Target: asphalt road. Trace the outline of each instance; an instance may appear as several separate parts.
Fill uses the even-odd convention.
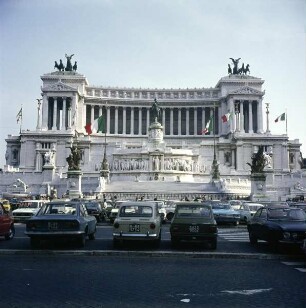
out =
[[[0,238],[0,308],[15,307],[47,308],[52,307],[62,308],[125,307],[223,307],[290,307],[299,308],[306,307],[305,287],[306,283],[306,260],[300,249],[282,245],[276,251],[271,249],[267,243],[261,242],[254,246],[250,245],[246,226],[220,226],[219,230],[217,251],[211,249],[207,246],[186,244],[172,250],[170,242],[169,224],[163,225],[161,246],[157,249],[148,244],[140,243],[125,245],[119,250],[114,250],[112,244],[112,226],[108,223],[99,223],[95,241],[87,241],[83,249],[76,248],[73,243],[44,243],[38,250],[31,250],[29,238],[24,235],[25,225],[16,223],[16,236],[11,242]]]
[[[1,273],[0,286],[0,307],[30,308],[67,308],[76,307],[80,308],[153,307],[251,307],[287,307],[301,308],[306,306],[305,288],[306,274],[296,269],[298,265],[278,260],[246,259],[219,259],[168,257],[164,258],[128,256],[124,257],[103,256],[23,255],[17,255],[5,256],[0,254]]]

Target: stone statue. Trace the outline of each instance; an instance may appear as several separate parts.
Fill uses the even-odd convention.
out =
[[[266,165],[266,159],[264,155],[264,150],[263,146],[259,146],[259,148],[257,152],[252,155],[252,164],[248,163],[247,163],[251,168],[251,173],[263,173],[263,171]]]
[[[44,155],[44,159],[45,163],[46,164],[48,165],[52,163],[53,154],[50,150],[48,153],[47,151]]]
[[[151,108],[152,113],[154,121],[158,121],[160,116],[160,108],[156,99],[154,99],[154,102]]]
[[[81,154],[77,146],[72,145],[74,146],[70,147],[71,151],[71,153],[66,159],[66,160],[68,163],[68,170],[80,170],[80,166]]]
[[[73,71],[77,71],[77,62],[76,60],[73,66]]]
[[[66,54],[65,53],[66,60],[67,58],[67,62],[66,66],[65,71],[72,71],[72,67],[71,60],[74,55],[75,54],[70,55],[70,56]]]
[[[241,58],[236,59],[230,58],[228,58],[232,60],[234,67],[232,73],[234,74],[238,74],[238,65],[239,61]]]
[[[58,64],[56,60],[55,62],[55,66],[53,67],[59,70],[57,71],[64,71],[65,68],[63,64],[61,59],[60,58],[60,63]]]

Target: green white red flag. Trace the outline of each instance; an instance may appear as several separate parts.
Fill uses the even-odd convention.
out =
[[[101,116],[96,119],[95,119],[93,123],[90,123],[86,124],[85,129],[88,135],[95,133],[102,132],[104,127],[104,118],[102,114]]]
[[[213,117],[210,117],[210,118],[207,123],[205,127],[202,131],[201,133],[204,134],[206,134],[213,131]]]
[[[280,121],[285,121],[286,117],[286,113],[282,113],[280,116],[275,119],[275,123],[279,122]]]

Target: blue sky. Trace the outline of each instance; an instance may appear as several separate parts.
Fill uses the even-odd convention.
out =
[[[5,139],[8,134],[16,135],[20,131],[15,116],[23,105],[23,129],[35,130],[37,110],[36,98],[40,98],[41,75],[53,71],[54,60],[65,59],[65,54],[75,54],[73,60],[78,61],[78,72],[85,75],[91,85],[138,87],[151,88],[203,88],[214,87],[220,78],[227,75],[227,64],[231,63],[228,57],[241,58],[242,62],[250,64],[251,75],[265,80],[263,87],[265,91],[264,103],[270,103],[270,129],[273,134],[286,134],[285,123],[274,123],[274,119],[287,110],[288,116],[288,134],[291,139],[299,139],[302,144],[302,153],[306,158],[306,29],[305,0],[162,0],[29,0],[0,0],[0,169],[5,163]]]

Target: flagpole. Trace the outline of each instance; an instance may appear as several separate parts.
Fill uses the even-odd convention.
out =
[[[287,109],[285,109],[285,116],[286,120],[285,118],[286,122],[286,135],[288,135],[287,128]]]
[[[20,132],[19,133],[21,134],[22,127],[23,113],[23,107],[21,104],[21,115],[20,120],[21,118],[20,123]]]

